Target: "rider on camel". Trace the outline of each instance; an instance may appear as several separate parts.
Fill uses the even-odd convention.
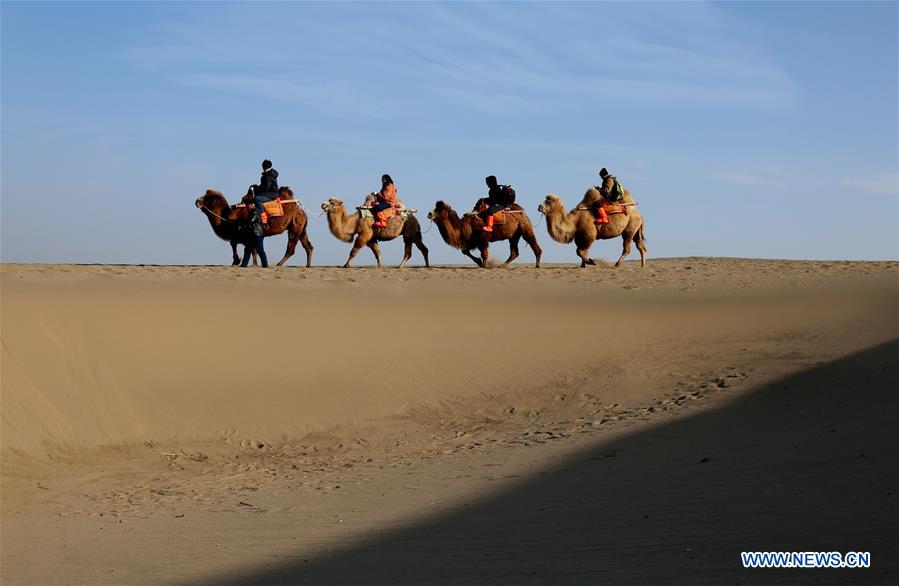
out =
[[[476,210],[486,216],[483,231],[488,232],[492,232],[495,221],[494,215],[515,201],[515,191],[508,185],[499,185],[496,176],[487,176],[485,180],[489,190],[487,197],[480,200],[476,206]]]
[[[376,203],[371,207],[371,211],[376,221],[372,224],[373,228],[386,228],[389,215],[388,210],[394,208],[397,203],[397,191],[391,176],[385,173],[382,177],[382,189],[375,195]]]
[[[599,173],[602,180],[602,185],[596,187],[603,199],[595,202],[597,217],[595,221],[596,224],[606,224],[610,221],[607,213],[602,206],[603,203],[616,203],[622,200],[624,195],[624,191],[617,178],[609,173],[606,168],[602,168]]]

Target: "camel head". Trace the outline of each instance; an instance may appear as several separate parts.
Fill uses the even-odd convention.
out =
[[[222,193],[210,189],[195,201],[195,206],[202,210],[203,208],[214,209],[227,207],[227,202]]]
[[[328,213],[332,211],[343,207],[344,203],[341,199],[335,196],[330,198],[325,202],[321,203],[321,207],[324,212]]]
[[[453,211],[452,207],[445,203],[445,202],[441,200],[436,202],[435,207],[432,211],[429,212],[427,216],[429,220],[436,220],[445,218],[449,216]]]
[[[551,211],[560,208],[564,208],[561,199],[557,196],[551,194],[546,196],[544,202],[539,205],[537,209],[539,213],[545,214]]]

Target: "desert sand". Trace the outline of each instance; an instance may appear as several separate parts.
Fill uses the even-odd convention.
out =
[[[578,269],[571,265],[484,270],[472,267],[235,269],[230,267],[2,265],[2,333],[0,580],[4,584],[696,583],[899,582],[899,304],[899,262],[844,262],[687,258]],[[738,554],[748,551],[871,551],[872,567],[866,570],[743,570]]]

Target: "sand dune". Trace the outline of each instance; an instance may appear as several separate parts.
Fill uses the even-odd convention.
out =
[[[565,454],[635,453],[610,473],[620,479],[604,493],[614,527],[634,522],[622,514],[646,503],[704,544],[715,531],[745,529],[756,541],[777,522],[765,515],[752,527],[750,509],[730,508],[733,500],[766,502],[763,494],[737,488],[751,471],[772,478],[778,466],[798,466],[805,449],[816,452],[800,485],[840,466],[847,453],[782,433],[784,401],[795,393],[810,429],[845,421],[854,437],[864,433],[876,487],[893,482],[880,467],[899,428],[895,415],[864,427],[841,411],[861,400],[894,404],[895,346],[881,346],[871,358],[845,358],[896,339],[899,263],[807,262],[729,259],[668,259],[640,268],[577,270],[570,265],[485,271],[466,267],[396,270],[322,268],[242,271],[226,267],[155,267],[4,265],[2,269],[2,578],[4,583],[105,583],[213,580],[352,582],[367,574],[346,574],[337,567],[372,568],[383,553],[393,562],[421,533],[437,532],[442,551],[418,548],[410,574],[386,573],[382,581],[473,581],[484,575],[509,582],[628,576],[609,572],[614,547],[584,553],[584,566],[560,553],[558,563],[525,564],[547,541],[517,540],[504,551],[491,548],[507,538],[473,521],[468,506],[478,502],[478,518],[510,523],[498,498],[521,504],[522,530],[545,531],[558,544],[584,520],[606,516],[570,505],[555,525],[527,508],[545,506],[518,497],[550,477],[571,485],[582,506],[589,484],[602,481],[592,469],[581,475],[552,471]],[[670,445],[714,442],[714,457],[746,463],[705,467],[697,478],[674,466],[669,487],[659,472],[633,493],[620,477],[640,484],[639,466],[665,469],[684,454]],[[718,511],[736,510],[741,523],[718,527],[701,514],[675,515],[663,496],[682,498],[701,477]],[[671,553],[664,526],[625,536],[632,549],[661,544],[659,568],[685,572],[699,563]],[[460,560],[492,550],[505,561],[438,575],[428,570],[457,558],[444,552],[462,531],[480,535],[457,552]],[[855,509],[861,519],[886,506],[896,519],[898,501],[877,495]],[[814,532],[809,524],[795,523],[774,544]],[[737,580],[734,567],[707,572],[709,582]],[[797,379],[784,378],[834,361],[836,369]],[[793,442],[801,452],[770,460],[777,446]],[[847,486],[819,487],[821,503]],[[889,524],[869,528],[876,547]],[[844,398],[827,386],[836,371]],[[720,565],[726,555],[720,546],[707,562]],[[855,524],[861,550],[868,521]],[[759,435],[758,451],[744,437]]]

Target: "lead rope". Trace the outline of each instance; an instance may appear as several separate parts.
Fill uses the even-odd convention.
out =
[[[236,224],[236,223],[217,214],[207,207],[201,203],[200,208],[206,211],[210,214],[219,219],[225,222],[232,224]]]

